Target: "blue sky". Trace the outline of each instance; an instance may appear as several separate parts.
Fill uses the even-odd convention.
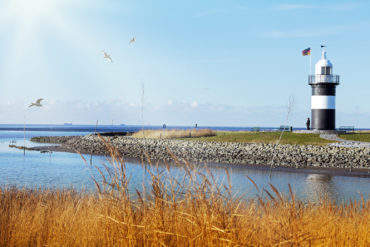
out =
[[[95,124],[97,119],[102,124],[116,124],[181,125],[242,126],[277,126],[285,123],[289,98],[294,98],[293,108],[288,120],[288,125],[304,126],[306,117],[310,116],[310,104],[311,90],[307,83],[309,71],[309,58],[301,56],[301,50],[311,46],[313,67],[321,55],[320,46],[323,42],[327,45],[327,54],[333,65],[335,74],[341,75],[341,83],[337,89],[337,126],[352,125],[359,127],[370,127],[370,85],[367,73],[370,67],[370,3],[366,1],[241,1],[229,0],[175,1],[71,0],[0,0],[0,123],[36,123],[55,124],[69,122],[76,124]],[[45,99],[43,108],[28,108],[29,103],[41,97]],[[111,55],[113,63],[103,58],[102,49]],[[136,37],[136,43],[128,45],[132,37]]]

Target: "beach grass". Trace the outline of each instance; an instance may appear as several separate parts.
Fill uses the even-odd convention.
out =
[[[204,137],[215,136],[216,132],[212,130],[208,129],[173,129],[167,130],[169,129],[165,129],[161,130],[143,130],[136,132],[131,137],[138,138],[163,139],[185,138],[195,138]]]
[[[186,191],[182,200],[171,197],[162,184],[154,179],[155,182],[148,198],[131,199],[125,196],[113,197],[104,193],[97,195],[83,193],[72,190],[33,190],[10,188],[0,190],[0,246],[7,246],[358,246],[370,246],[370,205],[369,201],[352,202],[347,205],[338,205],[324,200],[316,204],[286,199],[270,188],[271,198],[265,201],[259,200],[242,201],[230,196],[224,197],[216,193],[207,194],[198,187],[198,191]]]
[[[19,189],[14,187],[0,188],[0,246],[370,246],[370,201],[363,198],[359,201],[352,201],[347,204],[337,204],[324,198],[319,202],[303,202],[296,199],[294,193],[289,185],[289,195],[283,195],[271,184],[266,188],[259,188],[251,178],[247,177],[255,186],[255,190],[248,193],[257,193],[257,198],[246,200],[242,196],[231,192],[232,182],[226,169],[225,171],[226,181],[217,181],[209,170],[201,172],[188,163],[180,164],[183,176],[176,178],[170,175],[170,166],[159,168],[153,163],[146,175],[151,177],[151,185],[139,188],[135,191],[128,191],[129,180],[123,160],[112,146],[108,146],[112,161],[99,168],[101,178],[92,177],[97,189],[96,193],[78,192],[72,189],[61,190],[43,189]]]
[[[340,134],[339,137],[346,140],[360,141],[365,142],[370,142],[370,133],[354,133],[350,134]]]
[[[281,132],[273,131],[275,132],[255,132],[239,131],[235,132],[229,131],[217,131],[215,136],[208,137],[192,138],[188,139],[191,140],[203,141],[218,142],[231,142],[254,143],[264,143],[275,144],[279,139]],[[325,145],[328,143],[334,142],[320,138],[319,134],[294,133],[290,132],[284,132],[280,141],[280,144],[287,144],[310,145]]]

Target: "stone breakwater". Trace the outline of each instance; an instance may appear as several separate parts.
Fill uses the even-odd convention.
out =
[[[119,137],[104,137],[104,139],[113,145],[124,157],[137,158],[142,158],[145,152],[152,160],[160,160],[173,161],[171,154],[167,151],[169,150],[180,160],[185,160],[193,162],[221,163],[232,164],[265,165],[270,167],[272,158],[274,166],[279,166],[299,168],[314,167],[339,168],[355,168],[370,169],[370,148],[365,147],[355,148],[328,146],[294,145],[259,144],[247,143],[207,142],[179,140],[157,139],[138,139],[130,137],[121,136]],[[59,143],[63,148],[78,151],[82,153],[107,154],[107,149],[101,138],[95,135],[87,135],[80,137],[37,137],[30,140],[35,142],[54,143]]]

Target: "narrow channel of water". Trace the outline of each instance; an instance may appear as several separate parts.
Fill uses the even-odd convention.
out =
[[[90,176],[92,171],[94,175],[98,175],[95,169],[90,170],[90,155],[85,155],[87,166],[79,155],[72,153],[44,153],[28,151],[24,154],[22,150],[7,147],[13,141],[17,145],[23,145],[23,132],[17,131],[0,131],[0,185],[34,188],[65,188],[72,187],[79,189],[93,190],[95,187]],[[207,164],[218,182],[227,184],[227,179],[225,169],[229,171],[234,193],[242,194],[248,197],[255,197],[257,191],[253,185],[245,176],[252,178],[259,187],[269,189],[269,182],[285,194],[288,195],[288,183],[292,186],[298,198],[307,201],[317,201],[322,195],[339,202],[348,202],[352,200],[359,200],[361,194],[367,199],[370,195],[370,176],[351,176],[333,175],[287,171],[273,171],[270,177],[269,169],[258,169],[236,165],[238,166]],[[144,178],[146,184],[150,182],[150,176],[146,173],[141,162],[130,161],[126,163],[127,173],[130,178],[130,191],[141,187]],[[82,135],[87,133],[79,132],[43,132],[29,131],[26,135],[26,146],[35,146],[42,145],[28,141],[32,136],[59,135]],[[94,165],[108,162],[107,157],[93,156],[92,160]],[[178,167],[171,167],[171,176],[182,176],[182,169]],[[205,171],[204,165],[200,165],[198,169]]]

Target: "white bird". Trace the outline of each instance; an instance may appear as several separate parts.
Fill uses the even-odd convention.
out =
[[[30,107],[34,106],[39,107],[43,106],[41,104],[41,100],[42,102],[43,98],[38,98],[40,99],[36,99],[38,100],[34,103],[32,103],[28,106]]]
[[[129,45],[135,42],[136,40],[136,38],[134,37],[130,40]]]
[[[102,57],[111,61],[109,62],[113,62],[111,56],[103,50],[102,52],[103,52],[104,57]]]

